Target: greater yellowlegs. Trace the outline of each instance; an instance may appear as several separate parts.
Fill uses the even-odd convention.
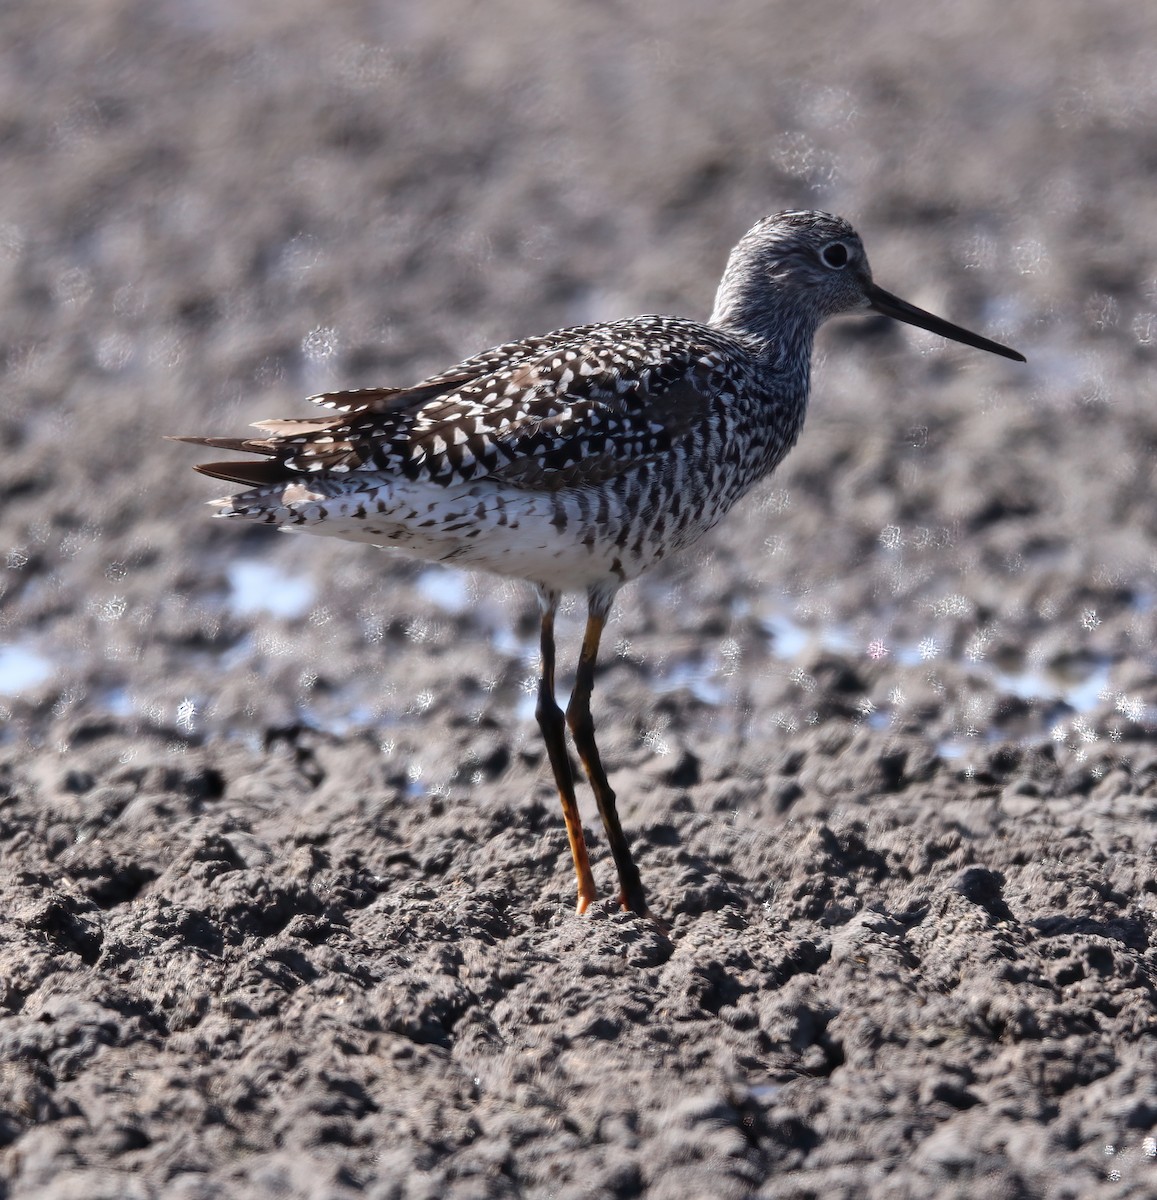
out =
[[[1019,362],[1022,355],[902,301],[874,284],[860,238],[845,220],[821,212],[789,211],[764,218],[745,235],[731,253],[707,324],[658,315],[573,327],[495,347],[411,387],[359,389],[313,397],[330,415],[256,423],[263,437],[187,437],[181,441],[262,456],[258,461],[213,462],[196,468],[209,476],[245,485],[246,490],[217,502],[223,516],[396,548],[414,557],[525,579],[535,585],[541,610],[541,675],[536,712],[561,800],[578,885],[578,913],[584,912],[597,895],[583,835],[565,733],[568,724],[597,803],[618,872],[621,906],[642,915],[647,909],[644,889],[617,814],[616,801],[596,745],[590,702],[601,635],[618,588],[666,557],[691,545],[782,460],[800,434],[806,410],[814,333],[823,321],[842,312],[873,311]],[[572,695],[564,716],[555,699],[554,617],[562,592],[585,591],[589,611]]]

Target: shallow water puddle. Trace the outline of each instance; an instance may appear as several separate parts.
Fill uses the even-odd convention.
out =
[[[231,563],[227,569],[231,592],[226,602],[230,610],[237,615],[264,612],[277,617],[292,619],[303,616],[313,605],[316,592],[313,583],[305,576],[289,574],[276,564],[258,559],[241,559]]]
[[[759,623],[761,630],[769,640],[769,650],[775,657],[785,661],[796,661],[812,644],[817,644],[820,648],[838,653],[850,653],[863,644],[850,627],[839,624],[828,624],[817,630],[809,630],[785,614],[780,613],[762,618]]]
[[[995,672],[995,679],[1000,689],[1026,700],[1052,700],[1062,702],[1078,713],[1088,712],[1095,707],[1109,685],[1111,664],[1107,658],[1089,662],[1087,668],[1067,671],[1063,673],[1048,669],[1026,671],[1013,674]]]
[[[965,668],[975,685],[984,685],[996,696],[1013,696],[1035,704],[1035,738],[1055,737],[1057,723],[1095,711],[1111,694],[1111,660],[1100,656],[1058,667],[1051,665],[1008,672],[981,658],[974,661],[952,660],[954,666]],[[848,626],[835,623],[816,628],[806,628],[787,614],[777,613],[761,618],[758,626],[766,636],[768,653],[781,663],[797,664],[817,648],[853,660],[889,661],[893,665],[892,681],[902,689],[903,679],[912,669],[930,669],[942,663],[935,639],[878,648],[878,653]],[[661,673],[653,674],[652,685],[659,695],[685,687],[703,704],[714,707],[727,706],[733,690],[728,687],[735,665],[723,655],[694,652],[667,661]],[[962,735],[952,735],[937,743],[937,751],[946,759],[959,759],[980,746],[1023,740],[1026,732],[997,721]],[[866,725],[884,730],[894,718],[890,704],[877,708],[866,700],[863,708]],[[1117,710],[1131,719],[1141,719],[1126,697],[1118,697]],[[890,686],[878,680],[872,691]]]
[[[415,588],[427,602],[444,612],[454,615],[459,615],[470,609],[472,601],[469,577],[464,572],[437,567],[430,567],[420,573],[415,582]]]
[[[722,674],[722,664],[697,657],[688,656],[665,668],[662,673],[652,676],[652,686],[656,694],[661,695],[684,689],[688,690],[696,699],[711,707],[717,707],[727,702],[727,691]]]
[[[20,644],[0,645],[0,695],[20,695],[33,690],[45,683],[55,674],[56,668],[51,660],[38,652]]]

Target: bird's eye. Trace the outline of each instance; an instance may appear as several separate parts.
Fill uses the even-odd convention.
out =
[[[849,253],[847,247],[843,242],[835,241],[822,248],[821,257],[824,264],[833,269],[841,269],[849,262]]]

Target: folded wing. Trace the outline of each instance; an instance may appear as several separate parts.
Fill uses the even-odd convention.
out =
[[[383,472],[448,484],[492,475],[515,487],[546,490],[594,484],[669,451],[675,441],[711,421],[719,390],[710,386],[717,335],[694,323],[654,317],[663,324],[666,340],[659,355],[652,339],[641,340],[637,320],[631,323],[634,341],[615,325],[579,327],[495,348],[410,388],[375,388],[325,394],[312,398],[334,414],[312,418],[262,421],[255,425],[265,437],[188,437],[176,439],[214,448],[256,454],[260,460],[210,462],[196,467],[202,473],[252,488],[276,486],[312,473]]]

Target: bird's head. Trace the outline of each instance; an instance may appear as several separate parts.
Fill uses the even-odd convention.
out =
[[[825,319],[838,314],[859,311],[874,311],[956,341],[1022,362],[1023,355],[905,302],[875,284],[860,237],[845,219],[818,211],[786,211],[766,217],[749,230],[733,250],[718,291],[711,323],[777,341],[798,331],[808,338]]]

